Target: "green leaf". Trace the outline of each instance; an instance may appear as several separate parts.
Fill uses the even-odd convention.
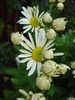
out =
[[[12,83],[17,84],[18,84],[19,80],[20,79],[11,78]]]
[[[47,95],[51,95],[53,98],[54,93],[56,92],[56,88],[54,84],[51,83],[51,86],[47,94]]]

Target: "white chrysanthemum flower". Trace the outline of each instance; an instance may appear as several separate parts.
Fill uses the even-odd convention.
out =
[[[28,76],[32,75],[34,72],[37,66],[37,69],[38,75],[41,69],[42,63],[43,58],[44,60],[43,56],[44,52],[48,50],[50,50],[54,51],[55,49],[56,48],[51,49],[52,46],[54,46],[54,44],[50,44],[54,41],[52,40],[51,39],[48,43],[46,37],[43,38],[43,35],[41,35],[45,33],[45,30],[43,30],[39,31],[35,30],[35,45],[33,39],[30,33],[28,33],[30,41],[26,38],[23,36],[22,37],[23,41],[26,41],[24,42],[20,42],[20,44],[25,48],[20,50],[23,54],[21,54],[17,57],[22,58],[24,58],[18,62],[23,63],[27,62],[27,66],[26,70],[27,70],[31,69],[30,70],[28,74]],[[63,55],[63,53],[54,53],[53,56],[58,56]]]
[[[30,92],[28,93],[22,89],[19,89],[19,92],[23,94],[25,97],[26,98],[17,98],[17,100],[46,100],[46,99],[42,93],[33,93],[32,91],[28,91]]]
[[[39,28],[39,22],[41,18],[44,13],[43,11],[39,16],[39,13],[38,6],[34,8],[33,6],[32,10],[33,8],[33,12],[31,9],[32,8],[28,6],[27,9],[24,7],[21,8],[24,10],[20,12],[25,16],[25,18],[21,18],[18,22],[20,24],[27,25],[22,28],[24,29],[23,33],[25,33],[31,29],[32,29],[32,33],[33,32],[35,28]]]

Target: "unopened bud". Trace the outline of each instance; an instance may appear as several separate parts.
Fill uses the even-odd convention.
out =
[[[56,31],[55,33],[54,29],[49,29],[48,31],[47,29],[46,36],[47,38],[51,40],[55,38],[56,36]]]
[[[21,36],[24,34],[21,34],[18,32],[15,33],[12,33],[11,35],[11,39],[12,43],[16,45],[20,45],[20,42],[24,41],[21,39]]]
[[[47,13],[43,16],[42,20],[44,24],[49,24],[50,22],[51,24],[52,18],[49,13]]]
[[[58,11],[59,10],[63,10],[64,6],[63,3],[58,3],[57,6]]]
[[[53,59],[53,51],[51,50],[47,50],[49,51],[44,52],[44,58],[49,59]]]

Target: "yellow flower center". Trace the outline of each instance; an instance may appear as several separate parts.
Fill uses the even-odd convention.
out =
[[[31,26],[35,27],[36,29],[39,25],[39,21],[38,18],[35,17],[31,19],[30,22]]]
[[[43,51],[44,50],[40,47],[36,48],[35,48],[32,53],[32,56],[34,60],[38,62],[42,61]]]

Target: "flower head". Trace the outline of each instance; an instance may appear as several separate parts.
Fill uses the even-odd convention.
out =
[[[25,16],[25,18],[21,18],[18,22],[20,24],[26,25],[22,28],[24,29],[23,33],[25,33],[31,29],[32,29],[32,33],[34,30],[34,29],[39,27],[39,23],[41,18],[44,13],[43,11],[39,16],[39,12],[38,7],[39,6],[35,7],[32,8],[28,6],[27,9],[24,7],[22,7],[23,11],[20,12]]]
[[[50,48],[55,45],[54,44],[50,44],[55,40],[51,40],[47,42],[47,40],[45,36],[44,38],[42,34],[46,33],[45,32],[45,30],[43,30],[39,31],[35,30],[35,44],[34,41],[30,33],[28,33],[30,41],[26,38],[27,37],[22,36],[22,40],[25,42],[20,42],[20,44],[25,48],[23,49],[19,50],[23,53],[18,56],[20,58],[24,58],[18,62],[23,63],[27,62],[27,66],[26,70],[27,70],[31,69],[30,70],[28,74],[28,76],[32,75],[34,72],[37,66],[37,72],[39,73],[41,69],[42,65],[42,62],[44,58],[43,55],[45,51],[50,50],[54,51],[56,49],[54,48]],[[63,53],[54,53],[53,56],[58,56],[63,55]]]
[[[28,91],[30,92],[28,93],[22,89],[19,89],[19,92],[23,94],[25,97],[26,98],[17,98],[17,100],[36,100],[34,99],[39,100],[46,100],[46,99],[43,95],[42,93],[33,93],[32,91]]]

